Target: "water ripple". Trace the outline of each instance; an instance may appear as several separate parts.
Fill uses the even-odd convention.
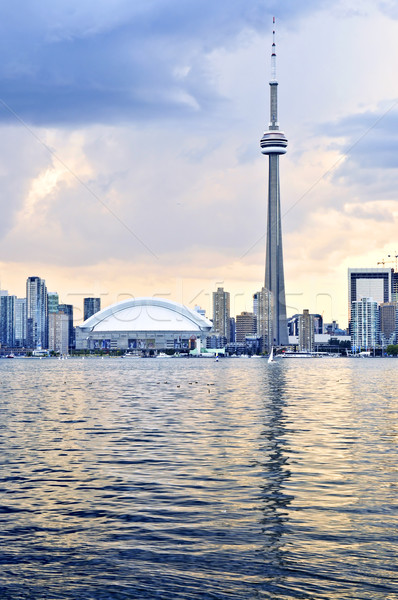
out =
[[[83,600],[120,599],[226,599],[389,600],[396,598],[397,464],[398,413],[395,393],[398,378],[395,362],[383,359],[312,361],[287,361],[269,366],[265,361],[135,360],[0,361],[2,387],[0,442],[2,460],[0,480],[0,596],[2,600],[37,599]]]

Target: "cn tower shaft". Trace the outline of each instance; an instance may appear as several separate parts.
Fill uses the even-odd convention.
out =
[[[268,130],[264,134],[260,143],[262,153],[269,156],[268,205],[265,283],[265,287],[271,294],[271,323],[269,341],[270,346],[280,346],[288,344],[288,338],[283,261],[281,217],[280,198],[279,155],[286,153],[287,140],[283,132],[279,131],[277,99],[277,91],[275,41],[273,41],[272,54],[271,58],[272,72],[270,84],[270,121]]]

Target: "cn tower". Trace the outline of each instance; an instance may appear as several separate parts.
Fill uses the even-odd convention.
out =
[[[269,346],[280,346],[288,344],[288,338],[283,261],[280,195],[279,160],[279,155],[286,153],[287,145],[287,139],[283,132],[279,130],[278,115],[278,101],[277,97],[278,83],[276,77],[276,58],[275,31],[273,31],[273,39],[271,61],[270,100],[270,120],[268,130],[264,134],[260,142],[261,152],[269,157],[268,190],[268,208],[266,254],[265,288],[271,293],[271,334],[269,338]],[[273,22],[275,27],[275,16]]]

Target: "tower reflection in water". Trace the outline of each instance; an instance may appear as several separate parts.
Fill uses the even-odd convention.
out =
[[[264,374],[262,422],[262,429],[259,440],[259,457],[257,462],[261,470],[260,496],[262,517],[260,522],[263,539],[262,550],[265,562],[269,565],[271,578],[275,584],[279,582],[283,572],[285,552],[284,547],[284,535],[288,530],[288,508],[294,497],[286,493],[285,488],[291,474],[289,468],[289,450],[287,440],[287,417],[285,413],[286,399],[286,379],[282,368],[269,370]]]

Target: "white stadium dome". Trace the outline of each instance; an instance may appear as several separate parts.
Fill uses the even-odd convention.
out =
[[[180,349],[187,348],[190,340],[194,338],[204,339],[212,327],[212,323],[197,312],[181,304],[167,299],[144,297],[133,299],[128,299],[110,306],[98,312],[84,321],[82,325],[76,328],[76,349],[110,348],[115,349]]]

